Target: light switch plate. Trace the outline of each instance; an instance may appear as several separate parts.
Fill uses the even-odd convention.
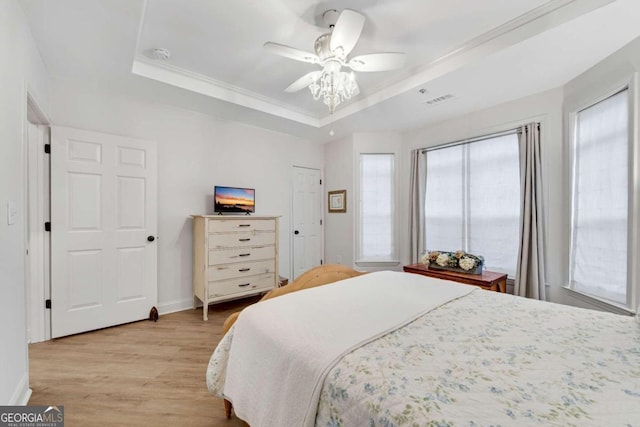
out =
[[[16,205],[14,201],[9,200],[8,202],[7,200],[7,224],[10,225],[14,225],[16,221],[17,209]]]

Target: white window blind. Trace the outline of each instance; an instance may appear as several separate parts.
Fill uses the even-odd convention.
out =
[[[576,118],[573,158],[572,226],[570,280],[572,289],[623,304],[627,303],[627,287],[628,197],[629,136],[628,131],[628,90],[624,90],[577,113]]]
[[[426,151],[425,238],[427,250],[455,251],[460,249],[485,257],[485,269],[503,272],[515,277],[520,217],[520,184],[518,138],[515,132],[510,134],[485,138],[472,142]]]
[[[364,261],[390,261],[395,259],[394,202],[395,175],[394,166],[395,159],[393,154],[360,154],[360,225],[359,260]]]

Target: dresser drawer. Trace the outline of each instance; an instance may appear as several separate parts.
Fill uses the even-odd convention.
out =
[[[270,259],[261,261],[245,262],[212,266],[208,268],[208,281],[221,280],[239,277],[245,277],[258,274],[269,273],[275,273],[275,259]]]
[[[208,234],[208,243],[209,249],[223,248],[242,247],[256,246],[271,245],[275,244],[275,232],[236,232],[238,233],[218,234]]]
[[[203,320],[208,320],[208,304],[264,293],[278,285],[278,239],[278,216],[242,215],[193,215],[193,289],[194,301],[198,300],[202,302],[202,312]]]
[[[208,228],[209,232],[221,232],[244,231],[258,230],[259,231],[275,231],[275,220],[258,220],[252,219],[248,220],[234,219],[208,219]]]
[[[274,245],[269,245],[265,246],[258,246],[212,250],[208,252],[208,265],[214,265],[250,261],[273,258],[274,256]]]
[[[209,282],[208,285],[208,298],[213,298],[220,297],[237,293],[245,292],[250,290],[263,289],[267,290],[275,286],[275,275],[272,273],[268,274],[264,274],[254,275],[247,277]]]

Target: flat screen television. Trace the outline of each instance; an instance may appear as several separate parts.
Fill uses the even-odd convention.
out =
[[[249,214],[255,212],[255,189],[233,187],[215,186],[214,191],[214,211],[219,214],[230,213],[244,213]]]

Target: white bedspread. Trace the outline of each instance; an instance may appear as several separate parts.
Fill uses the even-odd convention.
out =
[[[406,324],[434,308],[472,292],[475,288],[464,285],[443,286],[438,280],[410,274],[390,272],[376,272],[332,284],[297,292],[262,302],[244,310],[234,326],[233,339],[223,339],[220,345],[229,349],[229,355],[224,382],[218,381],[217,387],[223,387],[223,395],[232,402],[237,416],[254,426],[314,426],[319,396],[325,376],[341,357],[356,348]],[[218,366],[218,379],[224,372],[225,366]],[[209,384],[213,392],[220,394],[215,385]]]

